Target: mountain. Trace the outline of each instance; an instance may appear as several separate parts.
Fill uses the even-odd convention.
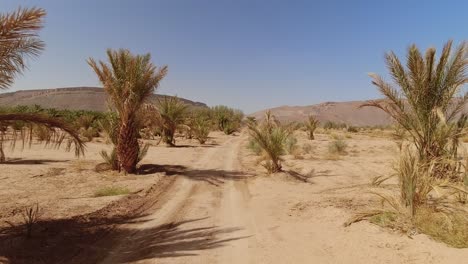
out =
[[[60,88],[37,90],[23,90],[5,93],[0,94],[0,106],[33,105],[39,105],[44,108],[68,109],[73,110],[82,110],[103,111],[107,111],[107,96],[103,88],[95,87],[72,87],[68,88]],[[196,107],[207,107],[207,105],[200,102],[196,102],[182,98],[178,98],[187,104]],[[167,95],[158,95],[154,94],[150,100],[152,102],[157,102],[158,98],[164,97]]]
[[[392,123],[392,121],[388,115],[378,108],[368,107],[360,108],[358,107],[367,101],[350,101],[348,102],[326,102],[314,105],[304,106],[283,106],[259,111],[249,115],[254,117],[258,120],[263,119],[265,112],[269,110],[281,121],[285,122],[296,121],[304,121],[310,115],[316,116],[322,123],[328,121],[339,123],[343,123],[356,126],[366,126],[387,125]]]

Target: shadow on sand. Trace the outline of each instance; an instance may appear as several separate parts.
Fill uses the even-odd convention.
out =
[[[203,181],[213,185],[218,186],[222,184],[227,180],[239,180],[246,179],[254,175],[239,171],[233,171],[213,169],[214,170],[206,169],[191,169],[187,167],[179,165],[168,165],[146,164],[142,164],[138,170],[138,174],[143,175],[151,174],[156,173],[165,173],[167,176],[180,175],[196,181]]]
[[[44,159],[40,159],[34,160],[28,159],[15,158],[11,159],[8,159],[4,162],[0,164],[17,165],[29,165],[42,164],[53,163],[66,162],[70,160],[60,160]]]
[[[26,238],[24,234],[25,226],[21,225],[0,228],[0,263],[24,264],[29,263],[96,263],[101,261],[117,250],[121,256],[117,259],[113,259],[111,263],[124,263],[156,258],[190,256],[197,255],[196,251],[212,249],[222,247],[231,241],[246,238],[239,236],[231,236],[227,239],[220,239],[216,237],[222,234],[234,234],[240,228],[221,228],[210,225],[193,228],[186,228],[187,224],[206,219],[193,219],[177,222],[172,222],[158,226],[141,229],[133,229],[133,225],[147,222],[149,220],[141,220],[144,215],[133,217],[116,216],[112,217],[98,216],[89,215],[57,220],[44,220],[36,223],[31,238]]]

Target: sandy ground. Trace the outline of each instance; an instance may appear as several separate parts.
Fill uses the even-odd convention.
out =
[[[246,149],[247,135],[227,136],[214,132],[208,145],[200,146],[194,141],[182,141],[180,148],[152,147],[143,162],[148,167],[144,175],[126,176],[109,173],[95,173],[92,168],[101,161],[97,152],[106,146],[100,143],[89,144],[86,159],[75,160],[72,155],[37,147],[21,152],[7,153],[8,157],[17,159],[17,163],[2,165],[0,184],[1,220],[20,221],[18,208],[36,201],[46,208],[44,217],[57,218],[90,213],[114,203],[128,204],[123,197],[91,197],[98,186],[116,185],[124,186],[137,193],[147,192],[134,199],[151,201],[150,206],[145,207],[144,214],[113,226],[109,231],[88,245],[81,245],[82,250],[61,263],[465,263],[468,258],[468,249],[454,249],[420,234],[410,238],[404,234],[381,228],[365,221],[344,228],[343,223],[356,213],[378,202],[375,196],[368,193],[372,188],[369,184],[374,176],[391,174],[391,165],[397,154],[396,144],[388,139],[357,135],[345,139],[349,146],[347,155],[339,157],[328,157],[327,145],[331,140],[329,135],[320,134],[314,142],[307,141],[304,133],[298,132],[299,145],[311,144],[311,153],[285,157],[284,168],[290,172],[266,176],[261,166],[256,163],[257,158]],[[8,255],[4,262],[21,263]],[[63,168],[56,176],[53,168]],[[307,178],[306,182],[298,180],[297,176]],[[48,161],[37,162],[46,156]]]

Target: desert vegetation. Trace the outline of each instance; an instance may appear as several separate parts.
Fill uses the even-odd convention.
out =
[[[307,120],[304,124],[304,126],[309,135],[309,139],[311,140],[315,140],[314,133],[318,126],[320,122],[319,122],[317,118],[311,115],[310,115]]]
[[[171,98],[165,97],[164,99],[159,101],[157,115],[156,119],[161,129],[161,135],[164,142],[169,146],[175,146],[175,139],[174,135],[179,127],[184,124],[187,114],[187,106],[181,101],[176,98]]]
[[[248,127],[250,134],[250,148],[258,154],[260,154],[260,149],[262,150],[264,161],[263,165],[268,172],[269,173],[273,173],[281,171],[282,167],[281,162],[281,156],[288,152],[292,152],[296,142],[292,134],[292,130],[286,126],[277,121],[274,115],[267,111],[265,119],[262,123],[258,124],[254,122],[249,122]]]
[[[391,116],[398,125],[396,133],[396,137],[401,154],[400,162],[396,165],[396,173],[399,184],[399,197],[382,194],[378,194],[390,208],[375,211],[379,218],[391,216],[392,225],[399,222],[399,227],[406,229],[417,228],[455,246],[465,246],[468,240],[466,206],[454,197],[464,196],[467,192],[465,181],[467,173],[463,160],[468,157],[460,157],[459,144],[464,132],[467,118],[463,111],[467,98],[467,93],[460,94],[461,86],[468,81],[466,73],[468,62],[467,45],[463,43],[454,48],[450,40],[444,47],[437,61],[435,48],[428,49],[424,56],[414,44],[408,49],[406,69],[392,51],[386,55],[387,66],[398,89],[392,84],[385,82],[379,75],[371,74],[374,83],[387,100],[374,101],[364,105],[381,109]],[[409,144],[404,146],[401,142],[405,134]]]
[[[20,74],[25,70],[28,57],[37,57],[44,48],[44,42],[38,37],[38,33],[43,25],[43,19],[46,14],[45,10],[38,8],[19,8],[17,11],[1,15],[0,18],[0,89],[7,89],[13,83],[16,76]],[[6,158],[4,152],[4,142],[8,140],[12,141],[14,147],[14,142],[19,138],[24,142],[32,140],[33,126],[42,131],[46,135],[39,138],[43,140],[48,144],[52,144],[58,148],[65,139],[68,150],[74,143],[76,156],[84,153],[84,145],[77,132],[74,128],[62,120],[35,112],[18,112],[12,113],[4,110],[0,114],[0,126],[3,128],[0,132],[0,162],[5,162]],[[8,130],[9,127],[14,127],[13,131]]]
[[[138,141],[138,133],[137,114],[142,108],[147,98],[154,93],[160,82],[166,75],[168,70],[167,66],[158,67],[152,64],[150,54],[140,55],[134,55],[128,50],[108,50],[107,53],[109,63],[101,61],[97,62],[91,58],[87,61],[91,67],[96,73],[105,90],[109,96],[112,105],[115,109],[119,116],[118,133],[116,145],[116,150],[119,168],[124,170],[128,173],[134,173],[140,156],[140,144]]]
[[[230,108],[222,105],[215,106],[211,108],[215,124],[221,132],[222,130],[227,136],[239,130],[244,115],[242,111]]]
[[[223,262],[228,259],[238,263],[261,262],[340,262],[345,254],[355,262],[430,261],[466,259],[466,252],[445,247],[468,248],[468,157],[463,143],[468,137],[467,116],[464,110],[468,97],[462,88],[468,81],[468,45],[463,43],[456,47],[449,41],[438,56],[432,47],[423,54],[415,45],[409,47],[404,63],[392,52],[386,54],[386,63],[393,82],[386,82],[379,75],[371,74],[372,82],[384,96],[383,100],[368,101],[361,107],[372,107],[384,112],[395,122],[390,125],[360,126],[348,120],[339,123],[335,117],[324,119],[320,111],[299,121],[279,119],[268,110],[263,117],[244,116],[243,111],[222,105],[210,107],[203,104],[189,105],[186,99],[163,95],[160,100],[150,100],[168,73],[168,66],[155,66],[149,54],[134,54],[129,49],[107,50],[105,61],[87,59],[88,70],[94,72],[108,96],[108,112],[46,108],[39,105],[0,106],[0,161],[4,172],[0,175],[0,263],[49,263],[80,262],[131,263],[161,258],[179,263],[206,261]],[[36,58],[45,47],[38,35],[47,12],[39,8],[22,8],[0,16],[0,89],[5,90],[26,70],[27,58]],[[56,153],[42,145],[59,147],[64,144],[75,153]],[[23,159],[12,150],[21,144]],[[388,232],[388,228],[404,232],[406,236]],[[83,154],[86,146],[87,156],[79,159],[74,158]],[[251,250],[258,250],[251,256],[243,256]],[[345,230],[344,226],[363,221]],[[421,233],[427,236],[410,239]],[[437,244],[428,237],[446,244]]]

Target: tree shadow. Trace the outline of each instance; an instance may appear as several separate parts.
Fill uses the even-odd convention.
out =
[[[45,219],[38,221],[34,224],[31,238],[26,237],[26,225],[22,223],[0,226],[0,263],[23,264],[28,263],[98,263],[108,256],[114,250],[118,250],[124,258],[112,263],[122,263],[152,258],[187,256],[196,255],[195,251],[212,249],[224,246],[231,241],[246,237],[228,235],[229,238],[219,239],[218,235],[235,233],[240,228],[221,228],[213,226],[209,223],[195,227],[186,226],[190,223],[203,220],[208,218],[192,219],[176,222],[171,222],[161,225],[140,229],[141,225],[152,220],[146,212],[154,206],[154,201],[159,199],[156,192],[143,197],[136,195],[131,195],[121,199],[95,212],[78,216],[60,219]]]
[[[253,174],[242,172],[244,171],[233,171],[213,169],[192,169],[185,166],[177,165],[166,165],[146,164],[142,164],[138,170],[138,174],[143,175],[151,174],[156,173],[164,173],[169,176],[178,175],[197,181],[203,181],[213,185],[218,186],[222,184],[227,180],[240,180],[249,178],[254,176]]]
[[[103,217],[92,216],[93,214],[79,216],[63,219],[47,219],[36,222],[33,226],[31,238],[27,238],[25,234],[26,226],[24,223],[6,226],[0,228],[0,263],[22,264],[25,263],[67,263],[67,260],[84,251],[89,251],[89,247],[101,238],[106,236],[120,224],[142,222],[144,221],[123,216]]]
[[[40,159],[34,160],[30,159],[12,158],[14,159],[9,159],[4,162],[0,163],[0,164],[17,165],[30,165],[41,164],[56,163],[63,162],[67,162],[70,160],[60,160],[44,159]]]
[[[179,222],[173,222],[150,228],[140,229],[135,233],[135,230],[129,229],[120,231],[117,242],[121,245],[114,249],[104,246],[95,248],[95,252],[108,252],[100,258],[107,258],[112,263],[126,263],[135,262],[148,259],[172,257],[195,256],[199,254],[196,251],[213,249],[225,246],[231,241],[247,238],[249,236],[238,236],[222,239],[216,237],[225,234],[231,234],[241,230],[240,228],[221,228],[213,226],[207,226],[186,228],[185,225],[206,219],[192,219]],[[118,258],[112,255],[116,252],[118,253]]]

